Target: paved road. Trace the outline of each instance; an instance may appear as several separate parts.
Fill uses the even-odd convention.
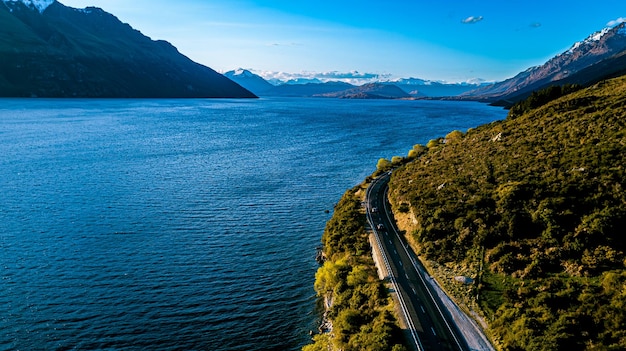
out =
[[[366,202],[368,219],[376,236],[385,257],[385,263],[390,273],[390,279],[398,293],[398,299],[412,335],[412,340],[418,351],[465,351],[470,349],[460,335],[450,316],[437,296],[431,290],[425,280],[430,279],[421,264],[413,259],[416,255],[409,254],[410,250],[403,237],[399,235],[387,199],[388,182],[390,175],[386,173],[375,180],[368,189]]]

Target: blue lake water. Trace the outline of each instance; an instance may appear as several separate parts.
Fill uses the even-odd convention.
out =
[[[0,350],[298,350],[309,341],[308,331],[316,328],[316,298],[312,287],[317,266],[313,258],[330,211],[343,193],[373,172],[378,158],[405,154],[415,145],[457,129],[462,130],[506,117],[506,111],[476,103],[417,101],[372,101],[307,99],[215,100],[45,100],[0,99]]]

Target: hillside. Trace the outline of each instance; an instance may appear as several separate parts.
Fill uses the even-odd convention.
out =
[[[457,96],[479,88],[488,84],[482,83],[445,83],[441,82],[424,80],[417,78],[404,78],[385,83],[397,86],[412,96],[417,97],[429,97],[436,98]]]
[[[417,145],[410,155],[421,157],[394,172],[390,185],[390,198],[397,219],[419,254],[446,288],[470,308],[479,311],[490,325],[488,331],[499,350],[626,350],[626,232],[626,77],[620,77],[570,94],[532,110],[463,133],[456,131],[438,140],[432,140],[426,147]],[[454,283],[454,276],[469,276],[478,283],[471,285]]]
[[[110,14],[98,8],[74,9],[52,0],[35,2],[25,1],[0,1],[0,96],[7,97],[233,97],[255,97],[252,93],[213,70],[194,62],[180,53],[169,42],[152,40]]]
[[[314,95],[320,97],[338,98],[347,99],[391,99],[410,98],[410,95],[397,86],[379,83],[370,83],[362,86],[351,88],[343,91]]]
[[[312,97],[316,95],[339,92],[355,87],[353,85],[341,82],[327,82],[325,83],[316,83],[294,84],[282,84],[271,89],[264,93],[264,95],[272,96],[291,97]]]

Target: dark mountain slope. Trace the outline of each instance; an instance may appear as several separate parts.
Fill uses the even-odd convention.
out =
[[[589,86],[604,80],[619,77],[626,74],[626,50],[600,62],[590,66],[563,79],[554,81],[547,85],[543,86],[544,90],[546,86],[562,87],[571,84],[582,86]],[[499,100],[492,103],[498,105],[508,107],[529,97],[534,92],[530,91],[524,91],[523,93],[510,95],[505,97],[506,100]]]
[[[445,140],[431,141],[422,157],[395,172],[392,178],[390,196],[395,213],[419,252],[450,291],[472,308],[482,310],[490,325],[489,332],[501,350],[626,350],[626,294],[626,236],[626,77],[620,77],[567,95],[528,112],[463,133],[450,133]],[[452,283],[453,276],[470,276],[478,282],[474,285],[462,286]]]
[[[351,88],[347,90],[315,95],[321,97],[325,97],[349,99],[389,99],[410,98],[411,96],[400,88],[396,86],[382,83],[371,83],[366,85]]]
[[[295,84],[283,84],[275,87],[267,91],[265,95],[273,96],[292,97],[312,97],[316,95],[343,91],[355,87],[349,83],[337,82],[327,82],[325,83],[317,83]]]
[[[19,2],[0,2],[0,96],[85,97],[254,97],[253,94],[209,68],[196,63],[178,52],[176,48],[164,41],[154,41],[120,21],[114,16],[98,8],[80,10],[67,7],[57,2],[53,3],[42,13]]]
[[[586,68],[567,77],[554,82],[557,85],[572,84],[587,85],[591,85],[603,80],[619,77],[626,74],[626,50],[625,50],[602,61]]]
[[[433,81],[427,81],[417,78],[409,78],[405,79],[400,79],[386,83],[397,86],[409,94],[415,97],[453,97],[476,89],[487,84],[475,83],[445,83]]]

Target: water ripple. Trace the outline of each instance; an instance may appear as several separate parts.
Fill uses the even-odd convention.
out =
[[[338,196],[374,170],[376,159],[405,153],[411,146],[456,129],[462,129],[504,117],[504,111],[477,104],[454,104],[456,112],[449,117],[450,103],[311,100],[34,100],[4,99],[0,113],[0,194],[0,350],[297,350],[308,341],[308,330],[316,327],[315,300],[312,284],[316,266],[313,257],[326,221]]]

